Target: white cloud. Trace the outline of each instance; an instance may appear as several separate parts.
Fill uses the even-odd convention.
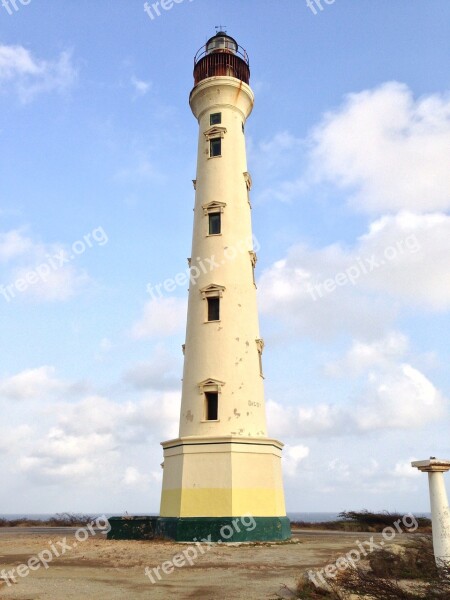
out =
[[[134,467],[127,467],[124,474],[122,481],[123,485],[130,487],[148,487],[152,482],[160,484],[162,481],[162,470],[158,471],[160,472],[154,470],[149,473],[142,473],[138,468]]]
[[[324,338],[343,331],[357,337],[371,337],[391,326],[402,306],[447,311],[450,307],[450,261],[450,217],[442,214],[420,215],[403,212],[396,215],[382,217],[372,223],[366,233],[360,236],[352,247],[337,243],[316,250],[302,245],[292,247],[285,258],[276,262],[262,273],[259,282],[261,311],[273,317],[277,317],[288,326],[286,330],[292,334],[305,333]]]
[[[437,93],[415,98],[407,85],[396,82],[387,82],[376,88],[347,95],[339,107],[325,114],[321,121],[303,140],[286,131],[276,133],[272,139],[255,146],[250,139],[249,150],[250,161],[254,164],[260,183],[265,189],[257,195],[257,199],[290,202],[304,196],[307,191],[309,197],[323,192],[322,184],[329,184],[349,195],[349,205],[356,211],[377,214],[397,212],[403,210],[419,212],[447,211],[450,207],[450,174],[447,157],[450,140],[450,93]]]
[[[369,370],[363,384],[355,388],[352,394],[353,400],[346,404],[322,403],[310,406],[284,406],[272,400],[267,402],[268,421],[271,426],[271,435],[282,439],[286,437],[294,438],[310,436],[359,434],[380,430],[402,430],[419,429],[442,418],[446,412],[447,402],[441,393],[423,373],[408,364],[393,364],[385,363],[376,370]]]
[[[10,260],[22,255],[30,250],[33,244],[31,239],[23,235],[23,230],[18,229],[2,233],[0,231],[0,262],[9,262]]]
[[[123,484],[127,486],[131,486],[138,485],[148,480],[148,476],[141,474],[137,468],[133,467],[128,467],[125,472],[123,479]]]
[[[411,457],[410,459],[402,461],[398,461],[395,465],[393,470],[390,473],[391,476],[398,478],[404,478],[413,479],[422,476],[419,470],[411,466],[411,462],[418,460],[417,458]]]
[[[137,389],[178,389],[180,386],[180,380],[181,366],[174,356],[168,352],[164,346],[158,345],[151,357],[148,361],[139,363],[127,370],[124,374],[123,379]]]
[[[143,485],[160,480],[158,466],[162,459],[159,442],[166,439],[173,439],[177,437],[180,401],[179,393],[147,393],[136,401],[116,402],[101,396],[87,396],[76,402],[52,402],[49,395],[40,407],[44,424],[39,435],[33,437],[25,447],[16,449],[17,462],[22,473],[34,481],[43,484],[66,480],[70,483],[75,481],[98,485],[115,477],[114,473],[125,472],[120,478],[129,485]],[[135,452],[140,457],[143,451],[153,448],[149,460],[143,461],[149,475],[140,473],[137,467],[124,467],[123,463]]]
[[[310,450],[307,446],[301,445],[293,445],[295,446],[286,445],[283,450],[283,471],[287,476],[291,477],[295,477],[299,466],[302,461],[309,456]]]
[[[350,465],[346,463],[341,460],[336,458],[330,461],[326,466],[326,470],[332,474],[331,476],[335,482],[347,482],[351,480],[351,469]]]
[[[152,300],[146,303],[141,319],[132,327],[132,336],[137,339],[156,337],[165,337],[182,331],[185,325],[186,319],[186,308],[187,304],[184,299],[176,298],[162,298]]]
[[[54,301],[63,301],[68,300],[92,282],[87,272],[72,265],[66,265],[56,270],[50,270],[43,278],[32,284],[28,285],[24,292],[19,292],[15,288],[15,293],[19,298],[23,294],[29,298],[35,299],[39,301],[49,302]],[[11,280],[12,285],[19,280],[28,281],[29,274],[34,273],[39,266],[30,264],[28,267],[23,267],[14,271]],[[41,265],[46,263],[38,263]]]
[[[363,393],[363,398],[355,408],[354,419],[360,431],[390,428],[419,428],[427,423],[438,419],[443,416],[446,402],[442,395],[425,375],[408,364],[403,364],[385,373],[370,373],[365,391]]]
[[[376,337],[386,325],[390,326],[394,320],[397,311],[396,307],[382,298],[367,294],[359,287],[350,284],[320,298],[315,298],[313,287],[347,268],[352,262],[352,257],[347,257],[344,250],[336,244],[322,250],[313,250],[299,244],[291,248],[285,258],[276,262],[262,273],[258,281],[260,313],[276,319],[285,326],[284,332],[286,336],[309,335],[317,339],[330,338],[343,331],[356,337]]]
[[[77,481],[81,481],[95,474],[96,466],[88,457],[75,460],[69,463],[63,462],[47,457],[42,457],[35,456],[29,457],[25,456],[20,459],[18,463],[21,471],[30,475],[32,480],[51,483],[56,482],[61,482],[61,480]],[[83,439],[78,441],[82,443]]]
[[[71,53],[66,51],[61,53],[58,59],[49,61],[37,59],[31,52],[22,46],[0,45],[0,80],[3,90],[12,90],[18,95],[21,102],[25,103],[31,101],[37,94],[54,91],[61,92],[72,86],[76,79],[77,73],[71,62]]]
[[[408,338],[400,332],[394,332],[388,334],[385,338],[369,343],[354,340],[350,349],[343,358],[335,362],[326,364],[326,373],[330,376],[342,377],[357,376],[373,367],[388,366],[393,359],[397,359],[403,356],[408,349],[409,343]]]
[[[44,366],[37,368],[25,370],[13,376],[0,380],[0,396],[7,399],[20,401],[23,400],[33,400],[45,398],[50,394],[59,393],[68,390],[70,386],[67,383],[60,380],[55,377],[56,368],[49,366]]]
[[[311,171],[315,181],[328,181],[352,193],[351,204],[355,209],[375,213],[405,210],[421,212],[440,211],[450,208],[450,170],[448,166],[448,149],[450,145],[450,96],[446,94],[434,94],[415,99],[408,86],[391,81],[375,89],[349,95],[339,109],[326,115],[322,122],[311,135]]]
[[[145,80],[140,80],[134,76],[132,76],[131,79],[131,83],[135,90],[137,95],[139,96],[143,96],[147,94],[150,90],[152,85],[151,82],[143,81]]]
[[[380,468],[378,461],[373,458],[372,458],[367,461],[367,463],[362,467],[361,472],[362,476],[366,478],[370,478],[375,476],[379,474]]]
[[[367,256],[373,253],[384,259],[386,268],[382,265],[371,273],[363,282],[369,290],[388,294],[407,304],[433,310],[446,310],[450,308],[450,288],[447,284],[450,274],[450,264],[448,260],[450,253],[450,216],[438,213],[418,215],[406,211],[393,216],[385,216],[372,223],[367,234],[361,236],[358,246],[360,253]],[[395,256],[391,261],[390,255]]]
[[[21,449],[22,444],[29,439],[33,432],[33,428],[28,425],[24,424],[13,428],[9,427],[0,431],[0,454],[5,454],[9,453],[13,454]]]
[[[3,287],[0,287],[2,296],[9,302],[18,298],[26,298],[41,301],[63,301],[72,297],[93,282],[86,271],[80,268],[73,262],[74,257],[65,244],[48,244],[24,236],[21,229],[15,229],[0,234],[0,262],[6,263],[2,275],[2,281]],[[61,256],[69,260],[61,264]]]

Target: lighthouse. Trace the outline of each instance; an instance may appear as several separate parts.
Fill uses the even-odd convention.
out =
[[[255,275],[258,245],[252,231],[250,194],[252,179],[247,167],[245,127],[254,105],[254,94],[249,85],[250,70],[247,52],[226,32],[220,31],[199,50],[194,60],[194,84],[189,100],[191,109],[199,124],[197,170],[194,182],[195,198],[189,291],[179,432],[178,438],[164,442],[163,480],[160,513],[160,526],[167,536],[179,541],[195,541],[205,535],[216,541],[279,540],[290,537],[289,521],[286,516],[281,466],[282,443],[268,436],[265,410],[263,358],[264,343],[259,329]],[[242,526],[251,518],[252,527]]]

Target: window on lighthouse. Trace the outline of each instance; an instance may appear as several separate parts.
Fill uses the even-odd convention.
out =
[[[222,139],[220,138],[214,138],[210,140],[210,157],[216,157],[221,156]]]
[[[209,235],[217,235],[221,234],[221,214],[222,213],[219,212],[215,213],[209,213]]]
[[[206,420],[218,420],[218,392],[205,392],[206,402]]]
[[[221,120],[222,114],[220,113],[214,113],[210,115],[210,124],[211,126],[219,124],[221,124]]]
[[[209,297],[207,298],[208,308],[208,321],[219,321],[220,319],[220,298],[218,297]]]

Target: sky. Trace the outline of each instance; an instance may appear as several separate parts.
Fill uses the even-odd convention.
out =
[[[450,202],[450,49],[448,0],[338,0],[307,5],[306,0],[180,0],[147,14],[142,0],[16,0],[6,0],[0,8],[0,448],[0,513],[98,512],[147,514],[159,512],[162,452],[160,441],[175,438],[178,430],[187,290],[183,285],[155,300],[146,289],[186,270],[191,243],[198,126],[188,105],[194,54],[221,25],[249,52],[256,103],[246,128],[249,169],[252,175],[253,228],[259,245],[257,276],[269,434],[285,443],[283,463],[287,510],[293,512],[367,510],[429,511],[427,477],[412,469],[409,462],[435,456],[449,460]]]

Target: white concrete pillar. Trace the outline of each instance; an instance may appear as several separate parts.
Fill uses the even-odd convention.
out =
[[[412,466],[419,469],[420,471],[428,473],[431,510],[432,518],[433,545],[436,563],[439,567],[445,564],[450,566],[450,510],[445,485],[443,473],[450,470],[450,461],[431,458],[429,460],[413,462]]]

